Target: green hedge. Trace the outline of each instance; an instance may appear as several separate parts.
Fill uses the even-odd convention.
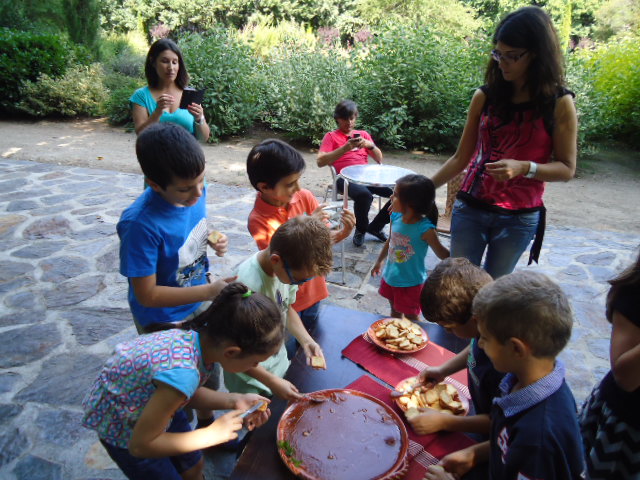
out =
[[[26,81],[36,81],[40,75],[47,75],[53,77],[60,76],[65,72],[68,60],[72,51],[62,36],[54,34],[17,31],[5,28],[0,28],[0,90],[3,94],[0,100],[0,109],[7,111],[14,111],[15,104],[23,97],[22,83]]]
[[[579,49],[569,56],[568,75],[571,87],[576,91],[576,104],[579,115],[581,144],[591,140],[610,139],[622,140],[634,145],[640,145],[640,137],[636,134],[640,129],[640,36],[629,35],[619,38],[615,37],[605,44],[593,49]]]
[[[251,126],[257,115],[259,108],[259,87],[256,74],[257,68],[257,59],[253,56],[250,48],[223,29],[216,29],[203,34],[188,34],[180,38],[179,42],[191,79],[191,84],[198,88],[207,88],[203,104],[208,122],[211,128],[212,140],[217,140],[222,136],[241,133]]]
[[[76,66],[68,69],[63,76],[55,78],[43,73],[36,82],[26,81],[22,85],[23,98],[15,105],[18,110],[37,117],[51,116],[95,116],[101,114],[103,105],[108,97],[108,92],[102,81],[104,74],[100,64],[94,64],[90,66]]]
[[[463,128],[469,102],[475,89],[482,84],[482,67],[487,55],[482,55],[478,47],[467,41],[432,31],[425,27],[395,26],[384,31],[356,57],[355,66],[357,80],[354,89],[354,100],[358,103],[362,127],[367,129],[375,139],[397,148],[413,147],[433,151],[448,149],[456,145]]]
[[[307,49],[292,49],[282,46],[261,63],[262,81],[261,99],[263,103],[261,119],[273,128],[288,132],[291,137],[309,139],[318,144],[326,132],[336,127],[332,115],[336,103],[342,99],[350,96],[354,74],[348,57],[335,50]]]

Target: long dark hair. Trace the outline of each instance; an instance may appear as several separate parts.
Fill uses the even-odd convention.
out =
[[[247,286],[239,282],[228,284],[213,301],[209,308],[195,318],[180,325],[181,329],[205,332],[213,343],[217,345],[226,340],[238,346],[242,351],[242,356],[266,354],[272,352],[284,341],[284,324],[279,309],[272,300],[260,293],[250,291]],[[173,324],[154,324],[147,328],[148,332],[156,331],[174,328]]]
[[[563,58],[557,34],[550,18],[546,12],[538,7],[530,6],[521,8],[505,17],[500,23],[493,37],[493,46],[500,42],[512,47],[526,49],[530,62],[527,73],[526,83],[536,116],[545,118],[545,123],[552,119],[556,96],[561,92],[565,84]],[[512,113],[508,110],[514,92],[512,83],[505,80],[496,61],[490,58],[485,74],[488,102],[496,108],[496,113],[507,121],[511,121]]]
[[[159,55],[166,50],[171,50],[178,56],[179,68],[177,76],[175,81],[177,86],[184,90],[188,85],[189,81],[189,77],[183,58],[181,51],[175,42],[166,38],[158,40],[152,44],[148,52],[145,63],[145,75],[149,86],[153,88],[157,87],[159,83],[159,78],[155,67],[155,63]]]
[[[432,224],[437,225],[438,219],[438,211],[435,202],[435,187],[431,179],[419,174],[410,174],[402,177],[396,181],[396,186],[394,194],[402,204],[407,206],[413,210],[416,214],[427,217]]]
[[[635,262],[635,263],[630,266],[619,275],[613,279],[609,281],[611,287],[608,293],[606,303],[606,317],[609,322],[612,322],[613,310],[612,306],[621,290],[625,287],[638,287],[640,284],[640,252]]]

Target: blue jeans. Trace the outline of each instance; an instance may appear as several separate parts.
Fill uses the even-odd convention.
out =
[[[521,256],[531,242],[535,235],[539,220],[540,212],[517,214],[500,214],[472,207],[458,199],[454,205],[451,224],[451,257],[465,257],[479,267],[486,249],[486,255],[483,268],[495,279],[512,272]]]
[[[197,464],[203,456],[200,450],[172,457],[156,458],[140,458],[132,456],[126,448],[117,447],[99,439],[112,459],[129,479],[136,480],[182,480],[181,473],[185,472]],[[179,433],[192,431],[184,410],[178,410],[166,432]]]

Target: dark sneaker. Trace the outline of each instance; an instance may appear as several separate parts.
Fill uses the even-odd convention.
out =
[[[380,242],[385,242],[387,241],[387,237],[385,233],[381,230],[376,231],[369,229],[368,228],[367,233],[377,238]]]
[[[353,242],[354,246],[359,247],[363,246],[364,240],[364,233],[356,231],[353,236]]]

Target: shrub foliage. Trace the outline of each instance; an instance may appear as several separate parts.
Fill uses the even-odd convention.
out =
[[[206,116],[212,132],[212,140],[217,140],[222,136],[240,133],[250,127],[256,117],[259,107],[259,87],[256,75],[257,60],[252,54],[251,49],[224,29],[218,28],[202,34],[188,34],[182,37],[179,42],[191,79],[191,84],[198,88],[207,88],[203,104]]]
[[[65,40],[58,34],[36,33],[0,28],[0,89],[3,93],[0,103],[0,109],[7,111],[12,111],[15,104],[23,97],[22,83],[26,81],[36,81],[41,74],[53,77],[60,75],[65,72],[70,51]]]

